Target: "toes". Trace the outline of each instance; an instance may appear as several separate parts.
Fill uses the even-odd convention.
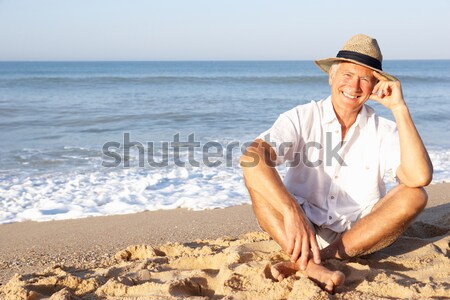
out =
[[[335,286],[338,286],[343,284],[345,280],[345,276],[342,272],[338,271],[334,271],[331,277],[331,281],[333,282]]]
[[[296,273],[297,271],[296,266],[294,263],[288,262],[281,262],[276,264],[271,267],[271,274],[274,279],[278,281],[280,281]]]
[[[278,280],[279,282],[279,279],[278,278],[282,276],[281,274],[275,266],[272,266],[271,269],[271,273],[272,277]]]
[[[335,286],[333,281],[330,278],[330,281],[329,279],[324,287],[324,290],[328,292],[328,293],[332,293]]]
[[[343,284],[345,280],[345,276],[342,272],[338,271],[335,271],[327,281],[324,288],[327,292],[332,293],[333,293],[334,288]]]

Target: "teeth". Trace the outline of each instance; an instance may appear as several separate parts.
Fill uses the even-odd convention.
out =
[[[349,98],[355,99],[359,97],[357,96],[353,96],[349,94],[348,94],[345,92],[343,92],[344,96],[348,97]]]

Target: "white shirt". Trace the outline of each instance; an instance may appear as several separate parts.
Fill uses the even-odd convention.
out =
[[[341,128],[333,108],[330,95],[327,99],[298,106],[291,110],[281,114],[273,126],[258,137],[271,144],[277,155],[277,166],[283,163],[292,164],[288,169],[284,181],[287,190],[294,195],[310,220],[317,225],[338,232],[348,230],[366,208],[373,206],[387,192],[383,178],[386,173],[394,177],[400,162],[400,153],[399,140],[395,123],[376,115],[371,107],[364,105],[358,115],[356,120],[346,135],[344,142],[341,147]]]

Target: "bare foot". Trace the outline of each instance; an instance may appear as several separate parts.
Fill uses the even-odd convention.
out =
[[[338,271],[332,271],[328,269],[321,265],[318,265],[312,262],[310,262],[307,267],[306,272],[307,276],[327,292],[332,293],[335,287],[339,286],[343,284],[345,280],[345,276],[342,272]]]
[[[299,270],[297,266],[293,263],[289,261],[284,261],[286,262],[281,262],[276,264],[271,267],[271,273],[273,277],[274,278],[278,281],[280,281],[287,277],[288,277],[294,274]]]
[[[311,259],[308,263],[306,270],[306,275],[323,289],[328,292],[332,293],[335,287],[343,284],[345,280],[345,276],[342,272],[338,271],[332,271],[319,264],[315,264]],[[296,273],[300,269],[297,264],[288,261],[282,262],[276,264],[271,267],[271,273],[274,278],[279,281]]]

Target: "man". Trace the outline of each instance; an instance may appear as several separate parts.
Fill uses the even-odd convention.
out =
[[[300,270],[304,270],[307,275],[329,292],[344,282],[344,275],[338,271],[331,271],[320,265],[321,261],[333,258],[342,259],[373,253],[393,243],[426,205],[427,195],[422,187],[428,185],[432,178],[432,164],[403,98],[401,84],[396,78],[382,71],[382,55],[376,40],[361,34],[351,38],[336,57],[315,61],[316,65],[328,74],[332,94],[327,99],[299,106],[281,115],[272,127],[257,138],[247,149],[240,161],[243,168],[245,181],[251,197],[255,214],[260,225],[281,247],[290,257],[290,262],[282,262],[272,267],[272,274],[278,281]],[[395,122],[379,117],[364,103],[369,99],[379,102],[392,112]],[[390,172],[399,184],[386,194],[383,176]],[[274,166],[287,162],[291,163],[283,183]]]

